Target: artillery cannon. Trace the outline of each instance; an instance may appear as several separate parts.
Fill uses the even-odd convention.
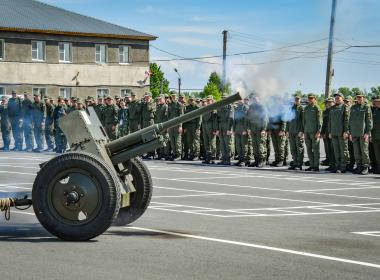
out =
[[[92,106],[87,111],[75,111],[62,118],[59,124],[70,145],[70,152],[58,156],[42,164],[33,184],[32,197],[26,196],[21,199],[11,198],[2,201],[2,210],[7,210],[11,207],[33,205],[36,216],[43,227],[55,236],[65,240],[79,241],[91,239],[103,233],[112,225],[126,225],[136,220],[144,213],[148,206],[152,195],[153,186],[151,176],[147,167],[138,156],[155,150],[164,146],[165,142],[160,133],[170,128],[174,127],[241,99],[239,92],[220,101],[193,111],[168,121],[150,126],[113,141],[109,140]]]

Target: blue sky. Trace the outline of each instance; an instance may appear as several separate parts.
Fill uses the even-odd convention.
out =
[[[324,90],[326,64],[327,42],[331,9],[331,0],[260,0],[210,1],[136,0],[41,0],[47,3],[154,35],[160,37],[152,45],[166,51],[185,57],[199,57],[211,55],[220,55],[222,51],[222,30],[229,30],[228,47],[228,54],[280,48],[278,50],[264,53],[234,56],[228,59],[228,76],[235,88],[239,88],[243,83],[245,87],[261,91],[292,92],[298,89],[320,93]],[[380,0],[338,0],[335,51],[341,51],[349,45],[365,45],[380,44]],[[375,85],[380,85],[380,48],[362,49],[352,48],[343,52],[335,54],[333,88],[342,86],[369,88]],[[182,76],[183,88],[203,88],[211,71],[221,72],[220,58],[204,60],[215,64],[210,64],[187,61],[176,61],[160,63],[173,88],[177,86],[176,73],[172,70],[177,67]],[[165,59],[174,57],[151,47],[151,59]],[[281,48],[293,44],[310,42],[319,41],[290,48]]]

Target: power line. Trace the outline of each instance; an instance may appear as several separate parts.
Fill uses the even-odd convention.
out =
[[[311,44],[316,42],[320,42],[325,40],[328,38],[324,38],[316,40],[315,40],[299,43],[297,43],[285,46],[269,49],[260,50],[254,51],[243,52],[231,54],[227,54],[228,57],[234,56],[247,55],[261,53],[272,52],[289,48]],[[188,58],[170,53],[166,51],[159,49],[151,44],[151,46],[157,49],[158,50],[163,51],[177,57],[178,58],[166,59],[160,59],[154,60],[152,61],[161,62],[173,61],[184,60],[199,60],[215,58],[220,58],[224,56],[222,55],[217,55],[198,57],[192,57]]]

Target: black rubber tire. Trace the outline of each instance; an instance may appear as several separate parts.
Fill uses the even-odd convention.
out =
[[[73,241],[85,241],[96,237],[106,231],[112,224],[117,216],[119,210],[121,198],[119,180],[114,171],[111,170],[103,160],[91,154],[76,152],[69,152],[52,159],[43,166],[39,172],[34,182],[32,193],[34,211],[39,221],[44,228],[52,234],[64,240]],[[95,217],[88,222],[83,224],[75,224],[74,222],[64,223],[56,218],[57,213],[48,201],[48,185],[60,172],[73,168],[81,170],[91,175],[92,179],[96,181],[100,189],[102,199]]]
[[[131,193],[131,198],[130,196],[131,203],[130,207],[120,208],[119,213],[113,225],[118,226],[124,226],[129,224],[135,221],[143,215],[147,208],[150,202],[152,196],[153,188],[152,180],[151,175],[147,167],[143,161],[139,158],[134,158],[130,160],[129,164],[134,185],[136,192]]]

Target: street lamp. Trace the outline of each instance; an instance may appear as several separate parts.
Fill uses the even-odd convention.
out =
[[[178,94],[182,93],[181,92],[181,77],[180,73],[179,73],[177,68],[174,68],[174,71],[177,73],[178,77]]]

